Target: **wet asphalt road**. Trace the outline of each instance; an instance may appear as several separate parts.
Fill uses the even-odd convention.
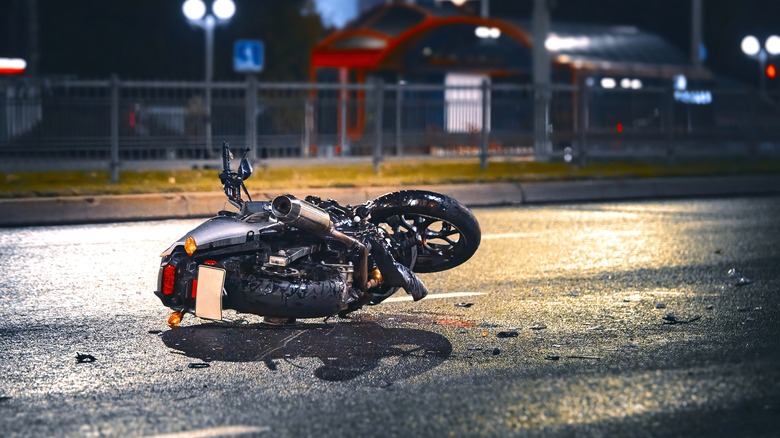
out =
[[[396,300],[359,312],[354,320],[306,320],[294,328],[265,328],[258,317],[228,313],[229,324],[201,323],[191,316],[175,331],[165,325],[168,314],[153,295],[159,252],[200,221],[174,221],[35,228],[0,229],[0,256],[3,270],[0,302],[0,436],[216,436],[557,436],[778,436],[780,408],[780,198],[745,198],[480,209],[475,212],[483,229],[483,243],[472,261],[451,271],[423,276],[433,294],[468,293],[460,296],[412,302]],[[77,364],[77,353],[95,358]]]

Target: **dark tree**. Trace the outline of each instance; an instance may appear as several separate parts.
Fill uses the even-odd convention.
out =
[[[204,75],[204,31],[188,23],[181,10],[183,0],[77,0],[66,2],[58,0],[38,0],[40,73],[47,75],[70,75],[85,78],[103,78],[115,72],[123,78],[200,80]],[[291,81],[308,79],[309,49],[324,36],[324,27],[309,0],[235,0],[237,12],[235,17],[215,30],[215,80],[231,80],[241,78],[232,71],[233,42],[237,39],[262,39],[266,46],[266,71],[259,75],[262,80]],[[0,56],[28,57],[27,34],[28,9],[23,0],[0,0]]]

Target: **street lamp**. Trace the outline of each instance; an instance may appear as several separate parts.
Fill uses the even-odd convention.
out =
[[[768,58],[780,55],[780,36],[774,35],[767,38],[763,48],[758,39],[752,35],[745,36],[741,43],[741,49],[746,56],[755,59],[759,62],[760,82],[760,87],[762,94],[765,90],[766,85],[765,72],[766,66]]]
[[[206,118],[205,122],[206,140],[206,148],[207,154],[211,152],[212,148],[211,99],[211,84],[213,76],[213,51],[214,27],[218,24],[226,23],[235,13],[235,3],[231,0],[215,0],[211,7],[212,14],[208,13],[206,6],[203,0],[187,0],[183,3],[182,10],[185,16],[191,24],[204,29],[205,33],[205,108]]]

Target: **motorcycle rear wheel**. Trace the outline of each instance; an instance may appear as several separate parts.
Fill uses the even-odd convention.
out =
[[[477,220],[468,208],[453,198],[434,192],[418,190],[407,190],[386,194],[374,200],[372,205],[370,221],[382,227],[395,240],[400,241],[414,237],[417,247],[417,256],[412,271],[419,273],[437,272],[453,268],[465,262],[477,251],[481,238],[481,232]]]

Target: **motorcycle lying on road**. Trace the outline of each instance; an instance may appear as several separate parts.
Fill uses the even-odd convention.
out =
[[[297,318],[342,317],[367,305],[379,304],[402,287],[417,302],[429,292],[416,273],[428,273],[448,270],[465,262],[477,251],[481,236],[479,224],[469,209],[451,197],[430,191],[408,190],[393,192],[356,206],[341,205],[336,201],[309,196],[302,200],[290,195],[282,195],[268,201],[252,201],[244,182],[252,173],[252,166],[246,157],[247,147],[236,171],[230,169],[231,153],[226,141],[222,149],[222,171],[219,176],[228,200],[239,212],[222,211],[187,233],[161,254],[156,296],[173,311],[168,321],[171,326],[178,325],[185,313],[194,311],[195,315],[207,319],[221,320],[223,308],[263,316],[266,323],[275,324],[293,323]],[[242,200],[242,190],[248,199]]]

